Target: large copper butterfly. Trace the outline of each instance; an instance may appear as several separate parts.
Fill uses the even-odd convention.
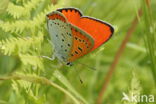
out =
[[[54,46],[54,55],[61,61],[69,65],[75,60],[94,50],[100,46],[108,40],[109,40],[112,35],[114,31],[113,27],[109,24],[100,20],[91,17],[83,16],[82,17],[82,13],[77,9],[73,8],[61,8],[63,9],[58,9],[48,14],[47,15],[47,25],[48,29],[52,42]]]

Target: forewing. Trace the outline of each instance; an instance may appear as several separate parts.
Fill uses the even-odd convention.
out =
[[[78,27],[82,30],[84,31],[91,36],[94,40],[94,47],[91,49],[93,50],[97,48],[108,40],[112,35],[114,31],[113,27],[109,24],[105,22],[94,18],[83,16],[82,17],[82,13],[77,9],[73,8],[62,8],[64,9],[59,9],[57,10],[64,14],[68,21],[72,24]]]

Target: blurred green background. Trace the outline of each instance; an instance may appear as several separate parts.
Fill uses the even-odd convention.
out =
[[[131,94],[144,95],[153,95],[156,97],[156,50],[155,46],[156,44],[155,40],[156,26],[156,0],[82,0],[11,0],[0,0],[0,104],[98,104],[98,99],[102,100],[101,104],[147,104],[145,101],[141,102],[130,102],[122,100],[123,92],[130,96]],[[59,8],[63,8],[64,7],[73,7],[78,8],[82,11],[84,15],[94,17],[111,23],[115,29],[114,35],[110,40],[95,51],[74,62],[73,67],[61,66],[57,60],[51,61],[40,56],[46,56],[51,57],[53,54],[53,49],[49,41],[49,36],[46,25],[46,14]],[[99,96],[106,77],[118,51],[126,36],[128,31],[132,31],[131,36],[126,44],[126,46],[122,52],[109,83],[105,92],[101,98]],[[83,63],[91,67],[97,68],[96,70],[92,70],[78,63]],[[142,11],[142,15],[139,17],[138,10]],[[136,28],[133,23],[135,17],[136,19]],[[80,76],[84,84],[80,83]],[[156,101],[149,103],[151,104],[155,104]]]

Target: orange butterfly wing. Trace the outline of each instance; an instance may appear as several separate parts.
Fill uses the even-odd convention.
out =
[[[93,46],[92,51],[97,48],[108,40],[112,35],[114,31],[113,27],[109,24],[100,20],[99,20],[89,17],[82,16],[82,14],[78,9],[72,8],[62,8],[64,9],[60,9],[56,10],[59,11],[64,14],[68,21],[72,24],[78,27],[89,34],[94,40],[94,48]]]

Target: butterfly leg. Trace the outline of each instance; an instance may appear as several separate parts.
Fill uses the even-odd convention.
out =
[[[56,58],[55,57],[53,54],[52,58],[47,56],[42,56],[42,58],[45,58],[52,61]]]
[[[55,54],[52,55],[52,57],[50,58],[51,57],[43,56],[45,58],[49,59],[49,60],[54,60],[56,56],[55,56]],[[54,50],[54,44],[51,42],[51,40],[47,39],[49,43],[49,42]],[[55,53],[55,52],[54,52]]]
[[[50,41],[52,40],[47,39],[48,41],[52,46],[53,49],[54,47],[54,46],[52,42]]]
[[[57,57],[53,54],[51,58],[53,60]]]

